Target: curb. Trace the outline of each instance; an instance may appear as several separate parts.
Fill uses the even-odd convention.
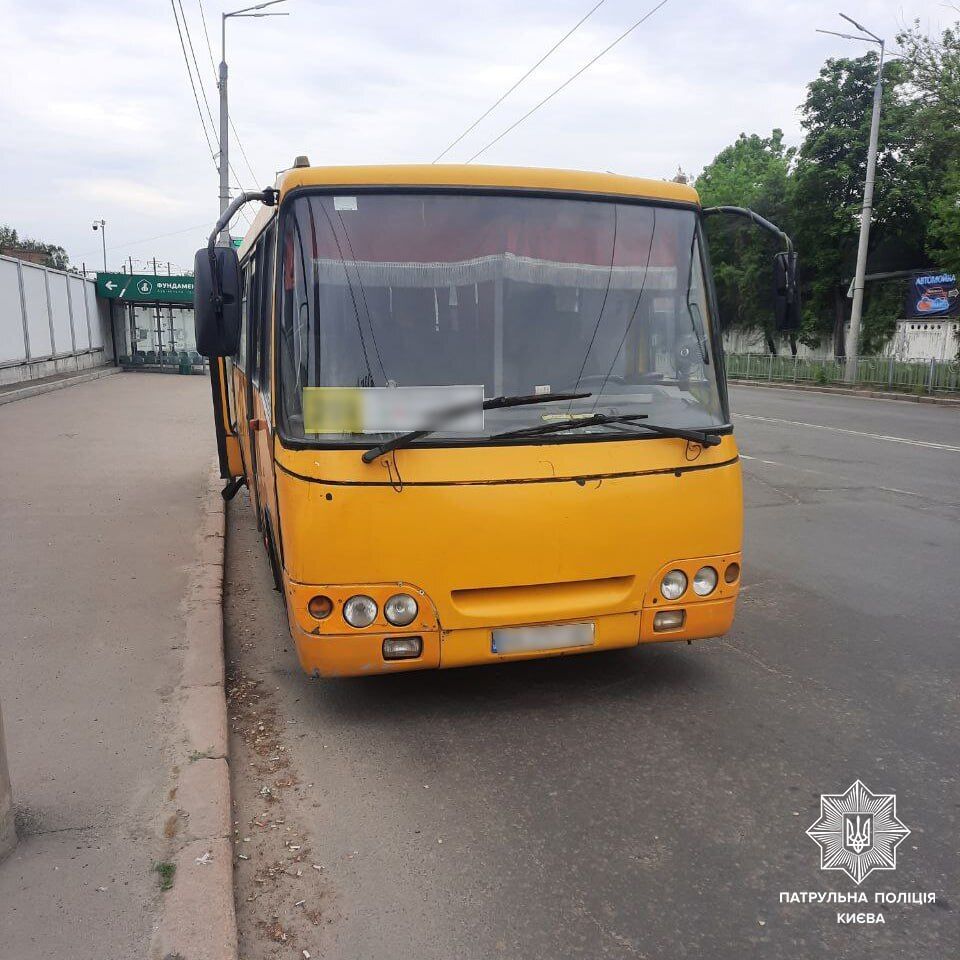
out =
[[[114,366],[110,366],[91,370],[72,377],[41,383],[32,384],[19,389],[0,392],[0,405],[66,388],[81,383],[121,373],[122,368]]]
[[[225,531],[225,514],[218,468],[214,464],[206,481],[203,518],[197,536],[197,557],[190,570],[190,588],[185,605],[185,651],[179,698],[181,735],[177,742],[180,753],[173,769],[176,779],[164,812],[167,816],[164,832],[171,844],[170,860],[176,865],[172,889],[164,895],[150,955],[156,960],[237,960],[238,947],[233,885],[233,856],[222,609]]]
[[[891,400],[903,402],[912,402],[947,406],[960,407],[960,399],[927,395],[913,395],[891,392],[868,390],[855,390],[850,388],[821,386],[811,386],[775,381],[761,381],[727,378],[730,384],[740,386],[790,390],[815,393],[848,396],[856,398]]]

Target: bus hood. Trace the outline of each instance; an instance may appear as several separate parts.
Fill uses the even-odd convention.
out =
[[[277,446],[277,488],[281,548],[286,576],[301,584],[325,585],[401,583],[421,588],[436,611],[443,629],[539,622],[639,610],[655,575],[673,561],[739,552],[742,539],[742,495],[739,459],[732,435],[716,447],[705,449],[674,438],[494,447],[403,449],[363,465],[359,450],[290,450]]]

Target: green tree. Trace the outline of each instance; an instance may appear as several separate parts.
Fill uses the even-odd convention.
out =
[[[807,133],[797,156],[793,197],[797,244],[804,262],[805,290],[805,338],[809,341],[831,336],[837,356],[844,353],[843,333],[849,309],[846,293],[855,268],[873,96],[878,64],[878,55],[872,52],[858,58],[829,59],[809,87],[802,111],[802,125]],[[922,259],[922,214],[918,207],[916,186],[908,175],[912,104],[903,91],[907,71],[900,61],[888,61],[885,70],[868,272],[915,267]],[[866,339],[873,339],[873,332],[865,329]]]
[[[923,214],[924,242],[930,265],[960,273],[960,24],[944,30],[940,37],[931,37],[923,32],[917,21],[897,37],[907,73],[906,92],[913,108],[910,125],[911,139],[910,173]]]
[[[17,252],[26,252],[39,254],[44,265],[52,268],[64,270],[69,267],[69,258],[63,247],[31,239],[18,237],[17,230],[6,225],[0,225],[0,252],[9,252],[15,256]]]
[[[776,353],[773,320],[773,257],[777,245],[772,237],[742,221],[721,217],[706,220],[721,318],[726,328],[763,329],[769,350]],[[792,183],[789,170],[796,150],[784,147],[782,130],[774,129],[769,137],[741,133],[736,142],[719,153],[697,179],[696,184],[703,206],[732,205],[748,207],[790,232]]]

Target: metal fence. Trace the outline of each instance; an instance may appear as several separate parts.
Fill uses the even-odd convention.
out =
[[[65,371],[75,370],[103,363],[109,350],[109,319],[102,311],[95,293],[95,284],[79,275],[7,257],[0,257],[0,383],[13,382]]]
[[[857,365],[856,384],[881,389],[906,391],[915,393],[960,392],[960,363],[956,360],[900,360],[890,357],[859,358]],[[832,358],[806,358],[765,354],[726,354],[725,360],[728,377],[732,379],[809,383],[825,385],[845,383],[845,360]]]

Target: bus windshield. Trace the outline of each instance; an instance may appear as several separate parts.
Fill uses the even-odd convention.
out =
[[[480,431],[434,432],[424,443],[455,441],[478,444],[500,433],[588,414],[645,414],[653,425],[706,429],[725,423],[711,343],[711,317],[694,210],[655,204],[477,192],[302,193],[285,206],[282,223],[281,300],[278,328],[279,418],[286,437],[328,446],[374,444],[391,434],[319,433],[304,416],[304,391],[319,387],[482,386],[484,396],[584,392],[589,398],[488,411]],[[566,442],[586,434],[649,437],[604,423],[549,434],[548,442]]]

